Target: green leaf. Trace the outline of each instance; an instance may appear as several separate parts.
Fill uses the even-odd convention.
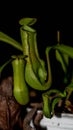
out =
[[[22,47],[19,42],[18,42],[6,34],[2,32],[0,32],[0,41],[4,42],[16,48],[21,51],[23,50]]]
[[[60,63],[65,74],[66,72],[67,74],[67,68],[69,64],[69,56],[67,54],[63,53],[59,52],[61,51],[55,50],[56,56],[56,58]]]
[[[61,53],[65,53],[66,54],[71,58],[73,59],[73,47],[66,45],[62,44],[60,45],[56,45],[55,44],[54,49],[58,49]]]

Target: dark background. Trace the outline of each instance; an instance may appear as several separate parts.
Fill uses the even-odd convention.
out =
[[[38,37],[37,35],[38,44],[40,44],[39,47],[42,48],[47,45],[51,45],[56,43],[57,42],[56,35],[57,30],[60,30],[61,34],[61,42],[64,42],[62,43],[72,45],[73,43],[73,13],[72,4],[68,2],[68,3],[66,2],[65,4],[61,2],[56,2],[58,3],[52,2],[44,2],[28,1],[24,1],[20,0],[22,1],[15,1],[17,2],[11,1],[2,1],[0,4],[0,31],[1,31],[9,35],[15,39],[19,41],[20,41],[20,34],[19,27],[20,29],[19,23],[18,23],[21,18],[26,17],[33,17],[37,18],[37,22],[34,26],[34,27],[37,31]]]
[[[37,18],[37,22],[34,26],[34,27],[37,31],[37,41],[39,52],[42,58],[44,56],[45,52],[45,50],[46,46],[56,44],[57,42],[57,30],[60,30],[61,34],[61,42],[65,44],[67,44],[73,46],[73,10],[72,3],[67,2],[69,3],[60,2],[60,1],[56,3],[52,1],[50,2],[42,1],[2,1],[0,4],[0,31],[4,32],[5,33],[13,38],[18,41],[21,42],[20,36],[20,32],[19,27],[20,29],[19,23],[18,23],[21,18],[26,17],[32,17]],[[1,42],[0,43],[0,64],[4,63],[13,53],[16,53],[16,50],[10,46],[7,45]]]

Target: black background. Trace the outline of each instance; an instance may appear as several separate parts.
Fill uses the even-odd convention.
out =
[[[45,2],[28,1],[24,1],[20,0],[22,1],[15,1],[17,2],[11,1],[2,1],[0,4],[0,31],[2,31],[13,37],[17,39],[19,39],[19,24],[18,22],[21,18],[26,17],[36,17],[37,19],[37,23],[35,25],[35,29],[37,29],[38,34],[40,37],[42,43],[45,44],[51,42],[55,42],[56,38],[56,31],[59,29],[62,33],[62,41],[66,42],[67,43],[71,43],[72,39],[73,31],[73,9],[71,5],[72,5],[70,2],[70,4],[66,2],[65,4],[61,2],[55,3],[56,2],[52,2],[50,3],[45,1]]]
[[[57,30],[60,30],[61,34],[61,42],[64,42],[62,43],[72,45],[73,43],[73,13],[72,4],[68,2],[68,4],[66,1],[65,5],[63,2],[57,2],[57,3],[50,1],[52,2],[44,1],[40,2],[32,1],[2,1],[0,4],[0,31],[1,31],[9,35],[15,39],[19,41],[20,41],[20,34],[19,27],[20,27],[18,22],[19,22],[20,19],[24,17],[33,17],[37,18],[37,22],[34,26],[34,27],[37,31],[38,36],[37,37],[38,42],[40,49],[47,45],[51,45],[56,43],[57,42],[56,35]]]

